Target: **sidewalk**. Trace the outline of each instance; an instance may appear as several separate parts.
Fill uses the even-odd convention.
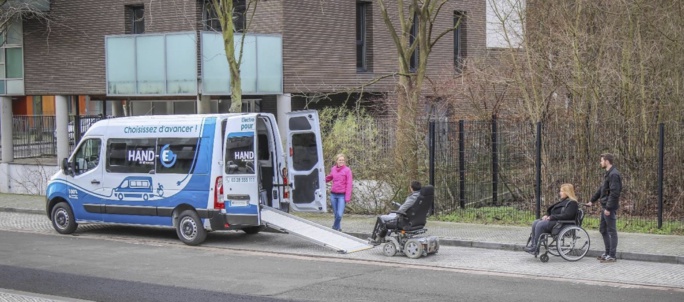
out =
[[[446,246],[459,246],[521,251],[531,231],[528,227],[490,225],[455,223],[432,221],[428,221],[427,227],[429,235],[436,235],[440,237],[440,244]],[[660,262],[665,263],[684,264],[684,236],[642,234],[619,232],[618,259]],[[45,196],[0,194],[0,211],[47,215],[45,211]],[[369,237],[375,222],[375,216],[355,215],[345,215],[342,221],[342,228],[344,232],[364,239]],[[595,257],[603,253],[603,244],[601,235],[596,231],[587,229],[591,240],[591,248],[586,257]],[[297,215],[326,226],[332,225],[333,218],[331,214],[324,214],[296,213]]]

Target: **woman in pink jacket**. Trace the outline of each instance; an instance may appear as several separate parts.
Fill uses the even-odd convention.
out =
[[[343,215],[346,203],[350,202],[351,198],[353,183],[353,178],[351,170],[345,165],[346,161],[346,158],[344,154],[338,154],[336,157],[336,164],[331,169],[330,174],[326,176],[326,182],[332,181],[331,196],[331,204],[335,219],[332,228],[336,230],[341,231],[340,223]]]

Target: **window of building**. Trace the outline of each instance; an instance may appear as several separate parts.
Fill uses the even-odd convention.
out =
[[[415,42],[418,37],[419,17],[420,16],[416,13],[415,12],[410,32],[409,47]],[[414,51],[411,56],[409,64],[410,64],[410,69],[413,73],[414,72],[419,64],[419,47],[416,47]]]
[[[369,59],[368,61],[369,53],[368,41],[369,35],[369,22],[371,13],[370,8],[370,2],[357,2],[356,5],[356,63],[357,71],[364,72],[369,70]]]
[[[259,99],[243,99],[242,102],[242,112],[261,112],[261,100]]]
[[[144,18],[145,14],[145,10],[143,5],[134,5],[132,6],[126,6],[126,12],[125,17],[127,21],[126,24],[126,33],[131,34],[143,34],[145,31],[145,20]]]
[[[204,30],[221,32],[222,30],[216,9],[215,9],[211,0],[206,0],[203,5],[203,20]],[[235,32],[243,32],[246,27],[246,0],[233,0],[233,21]]]
[[[454,67],[457,73],[462,71],[465,54],[465,31],[466,25],[465,23],[466,19],[465,12],[455,11],[454,14],[454,22],[455,30],[453,31],[454,35]]]
[[[42,107],[43,108],[42,96],[34,96],[32,97],[33,105],[33,115],[42,115],[43,113]]]
[[[24,94],[23,81],[23,28],[21,19],[14,19],[7,24],[7,28],[0,32],[0,95],[9,94]]]

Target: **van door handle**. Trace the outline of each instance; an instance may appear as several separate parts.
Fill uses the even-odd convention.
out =
[[[101,182],[95,179],[94,178],[91,182],[91,184],[94,184],[99,185],[100,183]]]

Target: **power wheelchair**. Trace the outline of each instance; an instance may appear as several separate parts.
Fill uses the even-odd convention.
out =
[[[437,253],[439,249],[439,240],[437,236],[419,236],[427,232],[425,226],[429,210],[432,208],[434,200],[434,188],[430,184],[422,188],[418,198],[413,206],[404,213],[397,211],[391,211],[397,215],[395,219],[385,222],[388,232],[384,239],[383,252],[386,256],[392,257],[399,252],[404,253],[408,258],[416,259],[433,253]]]
[[[535,258],[539,255],[540,261],[544,263],[548,262],[549,258],[548,254],[559,256],[568,261],[577,261],[582,259],[587,253],[590,247],[590,239],[588,233],[581,227],[584,216],[584,211],[579,209],[574,220],[560,220],[555,224],[550,233],[541,233],[536,248]],[[531,233],[526,244],[529,245],[532,239]],[[540,255],[539,254],[543,245],[545,252]]]

